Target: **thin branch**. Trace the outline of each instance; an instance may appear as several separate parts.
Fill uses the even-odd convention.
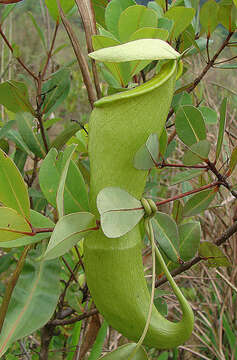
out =
[[[217,62],[216,61],[214,65],[216,65],[228,62],[233,60],[237,58],[237,56],[234,56],[230,58],[222,61]]]
[[[62,260],[65,265],[70,273],[75,282],[78,283],[78,281],[73,271],[70,266],[67,262],[63,256],[62,255]]]
[[[56,38],[59,27],[59,19],[57,19],[55,29],[52,40],[50,49],[48,53],[46,62],[44,68],[43,68],[41,77],[43,80],[48,67],[50,59],[52,55],[53,49],[55,45]]]
[[[37,80],[35,81],[38,82],[38,78],[24,63],[19,57],[16,57],[16,59],[29,75],[35,79],[33,80]],[[1,23],[0,26],[0,34],[6,44],[10,50],[13,55],[14,53],[14,52],[13,48],[6,37],[2,30]]]
[[[78,316],[76,316],[70,319],[61,320],[57,319],[53,320],[50,322],[49,323],[54,326],[65,325],[69,325],[82,320],[98,313],[99,313],[97,309],[93,309],[87,312],[84,312],[84,313]]]
[[[158,207],[165,204],[170,202],[173,201],[177,200],[190,195],[196,193],[209,189],[214,187],[218,187],[222,184],[219,182],[215,182],[210,184],[209,184],[198,188],[178,195],[161,201],[155,203],[157,207]]]
[[[186,271],[196,264],[200,262],[203,258],[199,256],[197,256],[191,260],[186,262],[177,268],[172,271],[171,274],[174,277]],[[224,243],[233,235],[237,232],[237,220],[233,225],[228,228],[214,243],[216,246],[220,246]],[[167,282],[167,279],[165,278],[161,278],[163,279],[159,279],[156,283],[156,287],[157,287]]]
[[[229,33],[226,38],[223,42],[222,44],[215,54],[202,71],[201,74],[197,77],[186,91],[189,93],[192,92],[195,88],[200,82],[206,74],[210,68],[214,65],[216,60],[221,53],[228,44],[230,39],[234,33],[235,32],[229,32]]]
[[[89,53],[93,51],[92,38],[93,35],[96,35],[96,24],[94,10],[91,0],[75,0],[77,6],[83,22],[86,38],[87,48]],[[93,77],[98,100],[102,95],[100,87],[99,78],[96,65],[95,60],[91,59]]]
[[[83,80],[87,90],[88,96],[89,101],[92,108],[93,108],[93,105],[96,100],[96,96],[93,87],[87,62],[86,63],[85,57],[84,57],[80,48],[80,45],[76,36],[62,9],[60,5],[60,1],[58,0],[57,1],[57,2],[62,22],[70,40],[75,54],[82,74]]]

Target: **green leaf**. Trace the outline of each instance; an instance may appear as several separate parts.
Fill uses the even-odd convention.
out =
[[[174,27],[174,21],[165,17],[163,17],[158,19],[158,28],[167,30],[169,33],[170,34],[171,34]]]
[[[172,102],[172,106],[175,112],[177,112],[177,110],[179,110],[180,105],[192,105],[192,96],[186,92],[185,91],[174,95]]]
[[[97,197],[97,207],[99,211],[101,218],[101,226],[104,233],[107,237],[112,238],[116,238],[122,236],[134,228],[144,215],[144,211],[140,201],[131,196],[131,195],[122,189],[114,187],[107,187],[100,191]]]
[[[62,173],[62,170],[66,160],[65,152],[58,153],[56,149],[51,149],[42,163],[39,174],[39,180],[41,189],[44,195],[50,204],[56,208],[56,197],[59,184]],[[88,198],[86,186],[83,178],[76,164],[71,160],[68,171],[68,174],[66,178],[66,183],[64,195],[64,206],[66,214],[71,213],[88,210]]]
[[[190,169],[182,171],[181,171],[177,173],[174,177],[172,177],[170,184],[172,186],[189,180],[202,174],[203,172],[203,170],[197,169]]]
[[[47,260],[53,259],[63,255],[74,246],[91,231],[90,229],[96,226],[94,214],[93,216],[91,213],[83,212],[66,215],[60,218],[55,227],[44,255],[44,259]]]
[[[179,252],[180,250],[180,255],[183,261],[187,261],[194,257],[198,249],[200,243],[201,233],[201,227],[199,222],[188,222],[190,223],[186,223],[179,225],[178,229],[179,231],[180,241],[180,245]]]
[[[96,22],[98,24],[103,25],[101,26],[105,27],[105,9],[108,3],[107,0],[92,0],[92,2],[95,14]]]
[[[27,188],[25,183],[19,171],[13,161],[0,149],[0,202],[7,207],[14,209],[18,212],[17,213],[26,218],[29,219],[30,211],[30,205]]]
[[[27,158],[27,153],[23,152],[21,149],[17,148],[16,148],[13,159],[15,164],[22,175],[23,177],[24,175],[24,170]]]
[[[172,215],[172,216],[177,224],[178,224],[182,221],[183,217],[183,206],[181,201],[180,200],[176,200],[173,202]]]
[[[124,10],[130,6],[136,5],[136,2],[133,0],[113,0],[108,3],[108,4],[105,11],[105,21],[107,29],[118,39],[119,38],[118,27],[119,18],[121,14]]]
[[[178,6],[176,7],[172,7],[166,12],[165,13],[165,18],[169,19],[174,21],[174,26],[172,30],[171,38],[177,38],[188,26],[191,22],[195,14],[195,9],[191,8],[186,8],[182,6]]]
[[[183,159],[183,164],[186,165],[195,165],[199,163],[207,160],[210,150],[210,143],[206,140],[202,140],[197,143],[190,146],[188,151],[185,152]]]
[[[14,113],[21,112],[30,112],[34,115],[34,110],[31,104],[30,104],[28,92],[26,85],[22,82],[11,80],[12,81],[7,81],[0,84],[0,104],[1,104]]]
[[[148,170],[154,167],[157,162],[158,164],[159,148],[159,143],[158,139],[157,134],[151,134],[148,138],[146,142],[136,153],[134,159],[134,166],[136,169],[143,170]]]
[[[237,11],[237,10],[232,1],[229,1],[223,0],[218,3],[219,7],[218,16],[218,21],[229,31],[233,31],[236,29]]]
[[[229,170],[231,174],[234,170],[237,164],[237,145],[233,150],[231,156],[229,166]]]
[[[10,130],[9,130],[5,136],[8,139],[14,142],[17,148],[19,148],[22,152],[27,154],[28,155],[33,158],[33,154],[32,153],[28,147],[23,140],[21,136],[17,130],[12,129]]]
[[[37,133],[37,126],[35,123],[34,117],[31,114],[27,113],[20,113],[16,115],[16,119],[18,127],[19,132],[23,140],[31,151],[32,151],[34,155],[40,158],[44,158],[46,155],[46,153],[44,145],[41,134]]]
[[[67,68],[63,68],[52,74],[50,79],[46,82],[44,84],[42,88],[42,96],[43,104],[41,109],[44,114],[47,114],[52,112],[65,100],[69,93],[71,80],[70,79],[70,70]]]
[[[168,141],[168,137],[166,129],[164,128],[163,132],[162,132],[160,137],[159,140],[159,148],[161,156],[164,157],[166,152]]]
[[[155,238],[159,246],[163,251],[168,258],[175,263],[179,263],[180,258],[179,253],[179,237],[177,225],[173,219],[168,215],[164,213],[157,212],[156,217],[151,220],[154,232]]]
[[[104,64],[121,86],[127,85],[130,79],[130,75],[131,71],[129,63],[122,63],[104,62]],[[115,46],[120,45],[119,41],[116,40],[110,37],[98,35],[94,35],[92,38],[93,48],[96,50],[108,48]]]
[[[164,13],[162,6],[156,2],[150,1],[149,1],[147,5],[147,7],[152,9],[157,12],[158,18],[159,18],[163,17]]]
[[[64,214],[64,196],[66,181],[67,176],[71,159],[76,148],[76,145],[72,144],[65,149],[62,163],[61,172],[60,178],[58,186],[56,198],[56,202],[59,218],[63,216]]]
[[[201,212],[207,209],[216,196],[218,189],[219,188],[216,188],[212,189],[208,189],[194,195],[187,201],[184,207],[183,214],[183,215],[188,217],[197,215]]]
[[[120,45],[101,49],[91,53],[88,55],[92,58],[99,61],[113,62],[117,62],[139,60],[150,60],[173,59],[177,59],[181,56],[177,51],[172,48],[169,44],[162,40],[158,39],[140,39]]]
[[[217,113],[212,109],[206,106],[202,106],[198,108],[201,112],[205,121],[206,124],[211,125],[216,124],[217,122]]]
[[[12,120],[8,121],[8,122],[4,124],[4,126],[0,128],[0,139],[1,139],[6,136],[6,135],[13,126],[15,124],[15,120]]]
[[[30,227],[28,223],[24,217],[16,212],[15,210],[10,208],[4,207],[0,207],[0,242],[2,241],[6,242],[7,241],[14,240],[20,237],[22,237],[22,232],[27,232],[31,233],[32,232]]]
[[[100,360],[104,359],[109,360],[124,360],[129,358],[129,355],[131,355],[136,346],[136,344],[134,343],[128,343],[128,344],[120,346],[115,350],[101,357]],[[146,352],[143,347],[139,347],[139,348],[136,353],[133,357],[132,359],[135,360],[147,360],[149,359]]]
[[[60,19],[57,3],[57,0],[45,0],[45,3],[48,9],[50,14],[55,21],[59,19]],[[60,0],[60,4],[64,13],[67,14],[73,7],[75,3],[74,0]]]
[[[220,111],[220,119],[218,136],[216,150],[216,161],[217,161],[220,155],[223,141],[225,129],[226,120],[227,106],[227,98],[224,98],[221,104]]]
[[[202,26],[206,33],[210,36],[210,35],[216,28],[219,22],[218,21],[218,15],[219,7],[215,0],[209,0],[203,4],[200,11],[200,22]]]
[[[146,27],[157,27],[158,17],[156,12],[152,9],[147,8],[141,5],[135,5],[129,7],[122,12],[119,18],[118,28],[119,34],[119,39],[123,42],[127,42],[132,34],[139,29]]]
[[[55,139],[52,143],[50,147],[50,149],[54,148],[57,150],[61,150],[66,143],[80,130],[81,130],[81,125],[77,123],[73,123],[66,126],[66,127]]]
[[[200,243],[199,252],[199,256],[202,257],[208,261],[208,266],[211,267],[216,267],[223,266],[227,267],[231,266],[231,265],[228,259],[223,253],[220,249],[219,247],[214,244],[207,241]]]
[[[72,335],[71,340],[70,338],[68,344],[71,348],[75,348],[75,350],[78,343],[80,337],[82,321],[79,321],[75,323],[73,327]],[[66,360],[73,360],[74,355],[74,351],[72,351],[68,353]]]
[[[22,236],[15,240],[1,242],[1,247],[4,248],[11,248],[24,246],[29,244],[33,244],[41,241],[51,236],[51,232],[46,232],[44,233],[39,233],[34,236]],[[37,212],[33,210],[30,210],[30,222],[33,227],[38,228],[51,228],[55,226],[55,224],[48,218]]]
[[[58,299],[60,292],[60,265],[57,260],[49,261],[35,261],[39,256],[38,252],[32,251],[30,255],[27,259],[15,288],[13,292],[4,323],[0,338],[0,358],[13,342],[29,335],[47,323],[53,314],[57,305]]]
[[[108,326],[107,322],[105,321],[104,321],[100,328],[95,341],[92,347],[88,360],[97,360],[101,354],[104,342],[107,334]]]
[[[185,106],[180,106],[177,112],[175,120],[175,125],[178,136],[188,147],[202,140],[206,140],[206,130],[204,120],[202,114],[198,109],[191,105],[183,105]]]

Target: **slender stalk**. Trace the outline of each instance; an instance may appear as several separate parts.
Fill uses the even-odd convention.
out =
[[[24,63],[19,57],[16,57],[16,59],[29,75],[33,78],[38,82],[38,78]],[[10,50],[13,55],[13,49],[11,45],[5,35],[2,30],[1,23],[0,26],[0,34],[6,44]]]
[[[0,310],[0,334],[2,329],[7,312],[8,308],[11,298],[12,293],[15,287],[22,270],[25,262],[25,260],[30,249],[31,245],[27,245],[24,249],[18,262],[14,272],[11,277],[11,278],[8,283],[3,299],[2,304]]]
[[[159,202],[156,202],[156,206],[158,207],[169,202],[177,200],[195,193],[197,193],[211,188],[220,186],[221,183],[218,181],[207,185],[205,185],[197,189],[192,190],[178,195],[164,200]]]
[[[147,333],[151,318],[154,299],[155,289],[155,260],[156,262],[155,253],[156,255],[154,233],[150,219],[146,219],[145,222],[145,228],[151,244],[152,254],[152,280],[151,295],[150,306],[149,306],[147,318],[144,330],[135,348],[132,352],[133,353],[129,356],[128,360],[132,360],[143,342]]]
[[[84,319],[94,315],[98,313],[99,313],[97,309],[92,309],[92,310],[84,312],[84,313],[78,316],[76,316],[70,319],[62,319],[64,320],[57,319],[50,321],[50,324],[55,326],[64,325],[68,325],[73,324],[78,321],[80,321]]]
[[[50,49],[49,48],[47,59],[41,74],[42,79],[44,79],[45,74],[47,70],[49,63],[50,60],[52,55],[53,49],[55,45],[56,38],[59,27],[59,20],[57,20],[51,44]]]
[[[162,162],[163,163],[157,164],[156,163],[156,167],[161,168],[168,167],[179,168],[196,169],[208,169],[208,165],[190,165],[178,164],[174,164]]]
[[[76,36],[62,9],[60,5],[60,0],[57,0],[57,2],[62,22],[70,40],[75,54],[82,74],[83,80],[87,90],[88,98],[92,109],[93,105],[96,100],[96,96],[93,87],[87,62],[86,63],[85,57],[84,57],[80,48],[80,45]]]

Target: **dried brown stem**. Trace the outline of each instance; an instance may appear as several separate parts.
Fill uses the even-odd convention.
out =
[[[41,77],[43,80],[46,73],[49,63],[50,60],[52,56],[53,49],[55,45],[56,38],[59,27],[59,20],[57,20],[56,23],[55,29],[52,40],[51,44],[50,49],[48,52],[47,58],[46,62],[42,71]]]
[[[92,108],[95,101],[96,101],[96,97],[91,80],[90,74],[89,70],[88,65],[84,57],[80,48],[80,45],[76,36],[60,5],[60,1],[58,0],[57,1],[57,2],[62,22],[70,40],[75,54],[82,74],[83,80],[87,90],[88,96],[89,101]]]

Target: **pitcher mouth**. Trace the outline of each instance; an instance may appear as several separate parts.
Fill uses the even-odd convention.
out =
[[[128,91],[119,92],[115,94],[104,97],[95,102],[94,105],[96,107],[101,107],[114,102],[123,100],[124,99],[130,99],[128,98],[139,96],[150,92],[164,84],[170,77],[172,77],[177,68],[177,60],[171,60],[165,64],[162,68],[161,71],[150,80],[143,84],[131,89],[126,90]]]

